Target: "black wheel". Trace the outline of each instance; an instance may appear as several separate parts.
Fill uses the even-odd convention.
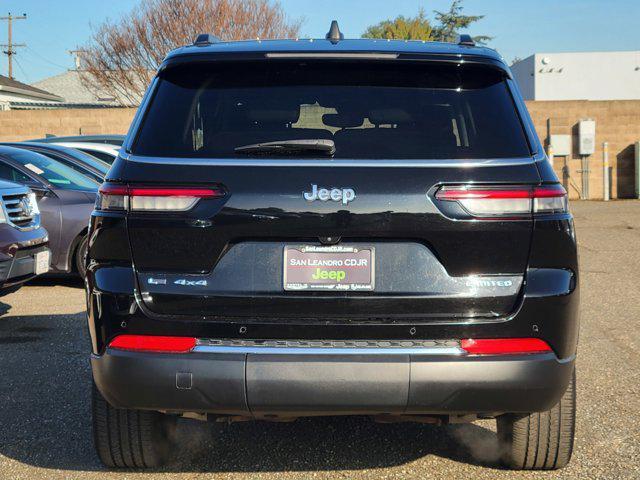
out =
[[[76,249],[75,258],[74,258],[76,270],[81,278],[84,279],[86,274],[86,259],[88,247],[88,235],[84,235],[78,244]]]
[[[158,412],[114,408],[108,403],[93,383],[92,390],[92,408],[94,443],[98,456],[104,465],[111,468],[153,468],[163,465],[168,459],[172,444],[170,437],[171,431],[175,424],[175,418]]]
[[[575,369],[570,384],[560,401],[548,411],[529,414],[509,414],[501,415],[497,420],[497,429],[502,451],[502,458],[505,465],[513,469],[526,470],[549,470],[563,468],[569,463],[572,454],[575,432],[576,408]]]

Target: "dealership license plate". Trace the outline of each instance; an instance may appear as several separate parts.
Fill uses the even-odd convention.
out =
[[[313,290],[318,291],[369,291],[374,289],[375,261],[374,247],[318,246],[286,246],[284,250],[284,289],[295,291]]]
[[[35,274],[38,275],[43,274],[49,271],[50,263],[50,251],[47,250],[36,253],[34,257],[34,261],[35,267],[34,266]]]

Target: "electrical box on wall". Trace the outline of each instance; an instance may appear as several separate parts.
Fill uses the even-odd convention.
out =
[[[579,149],[579,155],[591,155],[595,153],[595,121],[590,119],[586,119],[584,120],[580,120],[578,125]]]
[[[550,137],[550,143],[553,150],[553,156],[570,156],[572,153],[572,139],[571,135],[566,135],[552,134]]]

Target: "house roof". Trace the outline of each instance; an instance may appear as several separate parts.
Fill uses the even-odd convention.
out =
[[[64,99],[45,90],[23,83],[11,78],[1,75],[0,76],[0,91],[22,95],[32,98],[37,101],[47,100],[49,101],[60,102],[64,101]]]
[[[128,105],[132,102],[124,98],[117,98],[105,91],[96,91],[87,87],[82,80],[83,71],[75,70],[70,70],[61,74],[46,78],[33,84],[34,87],[44,89],[64,98],[65,103],[73,107],[105,107],[136,106],[139,104],[139,100],[132,105]],[[144,85],[140,90],[144,92]]]
[[[76,70],[70,70],[58,75],[46,78],[33,84],[32,86],[50,91],[63,98],[66,103],[71,104],[95,105],[108,106],[117,106],[117,101],[111,95],[93,92],[86,88],[80,77],[80,72]]]

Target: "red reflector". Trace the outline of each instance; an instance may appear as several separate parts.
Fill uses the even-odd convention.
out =
[[[196,346],[196,338],[188,337],[157,336],[135,335],[119,335],[109,343],[110,348],[134,351],[149,352],[178,353],[188,353]]]
[[[551,347],[543,340],[536,338],[511,338],[507,339],[465,339],[461,341],[461,348],[470,354],[480,355],[521,354],[543,353],[552,351]]]
[[[129,187],[129,195],[133,196],[174,197],[179,197],[215,198],[224,196],[224,192],[220,189],[198,188],[164,188],[142,187]]]

